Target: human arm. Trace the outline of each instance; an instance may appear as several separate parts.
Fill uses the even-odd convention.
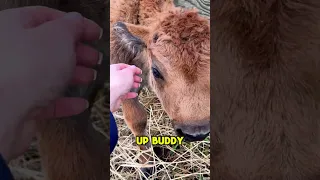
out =
[[[139,88],[142,81],[141,77],[138,76],[142,73],[141,69],[136,67],[137,66],[132,66],[125,64],[114,64],[110,66],[110,108],[111,112],[117,111],[119,109],[120,105],[124,99],[128,99],[137,97],[138,94],[134,92],[129,91],[133,88]]]
[[[89,67],[99,63],[99,52],[83,44],[82,41],[91,41],[98,40],[101,35],[101,28],[93,22],[84,18],[79,13],[66,13],[48,8],[44,7],[26,7],[6,10],[0,12],[0,24],[3,25],[0,31],[0,100],[0,112],[1,116],[0,123],[0,153],[7,162],[24,152],[28,147],[31,140],[36,134],[35,124],[39,121],[79,114],[88,107],[88,102],[84,99],[75,97],[71,98],[61,97],[68,84],[86,84],[90,82],[94,79],[94,70]]]

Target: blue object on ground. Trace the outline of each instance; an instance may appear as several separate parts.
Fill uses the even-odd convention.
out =
[[[110,154],[112,153],[118,141],[118,132],[117,125],[114,118],[113,114],[110,111]]]
[[[7,164],[1,155],[0,153],[0,180],[14,180],[13,177],[13,176]]]

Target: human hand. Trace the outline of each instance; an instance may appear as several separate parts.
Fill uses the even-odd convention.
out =
[[[35,134],[35,123],[40,120],[69,116],[81,113],[87,108],[88,104],[86,100],[79,98],[59,98],[69,83],[74,84],[86,84],[92,81],[95,77],[95,71],[89,67],[98,63],[102,58],[99,52],[80,42],[98,40],[101,36],[101,28],[93,22],[84,18],[79,13],[66,13],[48,8],[44,7],[25,7],[23,8],[12,9],[0,11],[0,22],[1,26],[0,33],[0,93],[0,113],[1,117],[0,122],[0,152],[7,161],[22,153],[27,149],[32,138]]]
[[[142,78],[138,76],[138,75],[142,74],[142,70],[139,68],[125,64],[114,64],[110,65],[110,108],[111,112],[117,111],[119,108],[123,100],[137,97],[139,95],[138,94],[134,92],[129,91],[133,88],[139,88],[142,81]]]

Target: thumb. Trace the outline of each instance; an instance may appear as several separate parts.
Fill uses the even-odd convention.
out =
[[[84,31],[84,18],[80,13],[74,12],[70,12],[59,18],[55,20],[47,22],[37,27],[36,29],[50,35],[51,36],[54,34],[59,33],[59,35],[63,35],[62,34],[66,35],[74,40],[74,42],[78,41],[81,37]]]

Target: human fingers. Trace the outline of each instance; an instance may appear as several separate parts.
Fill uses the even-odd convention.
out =
[[[76,48],[76,50],[77,64],[89,67],[95,66],[97,64],[101,64],[103,56],[102,53],[91,47],[82,43],[79,43]]]
[[[140,75],[142,73],[141,69],[133,65],[130,66],[121,70],[123,72],[129,73],[133,75],[135,74]]]
[[[142,82],[142,78],[138,76],[135,75],[134,77],[134,81],[138,83],[141,83]]]
[[[132,65],[127,68],[126,69],[133,71],[133,73],[138,75],[141,74],[142,74],[142,70],[134,65]]]
[[[117,70],[122,70],[128,67],[130,67],[130,65],[122,63],[117,63],[119,64],[114,64],[114,67],[115,65]]]
[[[138,74],[142,74],[142,70],[134,65],[130,65],[122,63],[117,63],[119,64],[112,64],[117,67],[115,68],[118,70],[129,70],[135,72],[133,73],[140,75]],[[128,68],[130,69],[127,69]]]
[[[73,38],[75,42],[80,41],[94,41],[100,39],[103,33],[101,28],[97,24],[90,20],[83,17],[80,13],[74,12],[69,12],[71,13],[64,14],[62,17],[43,22],[39,24],[39,22],[33,23],[34,28],[36,29],[40,29],[44,31],[49,34],[56,33],[58,32],[59,34],[63,33],[67,34]],[[34,12],[30,14],[36,14],[38,13]],[[43,21],[43,19],[40,20]]]
[[[89,105],[88,101],[82,98],[72,97],[63,97],[65,98],[60,98],[56,100],[47,107],[43,108],[44,109],[39,110],[35,117],[36,120],[51,119],[58,118],[67,117],[79,114],[89,107]]]
[[[142,74],[142,70],[136,66],[134,65],[130,65],[132,66],[128,66],[121,69],[122,70],[129,70],[133,72],[133,73],[138,75]]]
[[[139,88],[140,87],[140,83],[138,83],[134,82],[132,87],[135,88]]]
[[[29,7],[24,7],[8,9],[3,11],[1,11],[1,13],[6,14],[6,20],[7,18],[10,22],[10,26],[11,25],[24,28],[34,28],[39,26],[47,22],[56,20],[57,19],[61,18],[67,14],[66,12],[61,11],[54,9],[42,6],[27,6]],[[95,23],[91,20],[90,20],[86,18],[85,17],[83,22],[84,26],[83,40],[88,41],[93,41],[101,38],[103,33],[102,29]]]
[[[139,95],[138,94],[134,92],[130,92],[126,94],[123,96],[123,99],[130,99],[135,98]]]
[[[96,79],[97,73],[94,69],[84,67],[80,66],[76,66],[73,76],[73,77],[70,83],[71,84],[75,85],[80,84],[87,84],[91,82]]]
[[[135,74],[138,75],[142,74],[142,70],[140,68],[136,67],[134,68],[133,69]]]
[[[44,23],[61,17],[65,15],[67,13],[61,11],[42,6],[26,6],[28,7],[23,7],[8,9],[1,11],[1,13],[6,15],[6,19],[8,19],[9,20],[11,24],[9,25],[24,28],[32,28]]]

